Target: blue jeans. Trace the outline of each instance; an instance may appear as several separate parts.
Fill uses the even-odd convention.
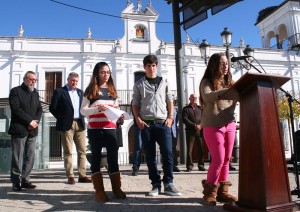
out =
[[[157,186],[161,184],[161,180],[160,175],[157,168],[156,151],[156,141],[160,147],[160,151],[162,155],[163,169],[164,175],[162,181],[166,184],[173,183],[173,159],[172,146],[171,129],[163,124],[149,124],[148,123],[149,127],[142,130],[142,139],[146,156],[146,160],[148,168],[149,177],[152,185],[157,185]]]
[[[140,165],[141,161],[141,157],[142,145],[141,131],[137,125],[134,125],[134,143],[133,160],[133,168],[132,166],[133,171],[135,171],[139,170]]]
[[[92,174],[100,171],[101,155],[102,147],[106,147],[107,151],[107,156],[108,170],[109,174],[117,172],[119,172],[118,157],[118,150],[119,148],[117,144],[116,135],[116,129],[88,129],[88,133],[89,143],[91,146],[92,159],[91,166],[91,170]]]

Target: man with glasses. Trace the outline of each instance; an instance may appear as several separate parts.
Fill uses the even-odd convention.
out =
[[[31,189],[35,189],[37,185],[33,185],[30,180],[30,176],[34,163],[36,139],[38,134],[38,127],[42,114],[42,109],[37,90],[34,88],[37,80],[35,72],[29,71],[23,76],[23,83],[19,86],[12,88],[9,95],[9,102],[11,110],[11,121],[8,133],[11,135],[12,152],[11,171],[11,175],[12,189],[15,191],[22,191],[22,188]]]
[[[86,176],[86,137],[85,124],[84,117],[81,115],[80,110],[83,97],[83,91],[77,87],[79,76],[76,72],[71,72],[68,76],[67,83],[64,87],[56,89],[52,98],[49,108],[50,111],[56,119],[56,130],[60,132],[61,138],[64,154],[64,166],[66,170],[67,182],[69,184],[75,184],[75,181],[73,169],[73,161],[72,157],[73,149],[73,142],[75,143],[77,154],[77,162],[79,178],[78,181],[80,183],[91,183],[91,179]]]
[[[203,140],[200,133],[201,129],[200,125],[202,112],[201,108],[197,104],[197,97],[195,94],[191,94],[189,98],[189,104],[183,108],[182,116],[182,120],[186,127],[186,132],[187,154],[187,160],[186,164],[187,172],[191,172],[193,168],[194,164],[193,166],[192,153],[195,139],[198,145],[198,170],[200,171],[204,171],[206,170],[204,166],[203,158],[202,141]]]

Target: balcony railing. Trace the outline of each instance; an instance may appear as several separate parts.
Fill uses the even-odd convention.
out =
[[[130,105],[131,103],[132,96],[133,92],[133,90],[117,90],[118,95],[119,99],[119,105]],[[40,100],[44,102],[49,103],[51,102],[52,94],[53,96],[53,91],[51,90],[38,90],[40,96]],[[171,90],[171,94],[172,94],[174,99],[177,99],[177,91],[175,90]]]
[[[300,48],[300,33],[296,33],[296,34],[290,37],[283,40],[275,45],[270,48],[272,49],[289,49]]]
[[[119,99],[119,105],[130,105],[131,103],[132,96],[133,92],[133,90],[117,90],[117,92]]]
[[[40,98],[40,100],[46,103],[50,103],[51,101],[51,99],[53,95],[53,90],[38,90]]]

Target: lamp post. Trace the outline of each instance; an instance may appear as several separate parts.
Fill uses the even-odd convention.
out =
[[[251,45],[246,45],[246,47],[243,51],[244,55],[247,56],[251,56],[245,60],[247,60],[245,65],[243,64],[242,63],[244,69],[245,67],[248,71],[249,70],[251,69],[251,65],[248,63],[252,63],[254,59],[253,58],[254,54],[254,50],[249,46]]]
[[[234,68],[242,70],[243,69],[250,70],[252,65],[248,64],[253,62],[254,50],[249,46],[251,45],[246,45],[246,47],[243,51],[243,52],[245,56],[249,56],[249,58],[244,59],[248,61],[241,61],[243,62],[237,61],[235,62],[237,63],[233,63],[233,66]]]
[[[223,40],[223,45],[226,46],[226,56],[228,60],[228,64],[230,67],[230,57],[229,46],[231,45],[232,39],[232,32],[227,29],[229,28],[225,27],[223,32],[221,32],[222,42]]]
[[[254,50],[249,46],[251,45],[246,45],[246,47],[243,51],[244,55],[253,57],[254,55]]]
[[[231,45],[232,41],[232,32],[227,29],[229,28],[225,27],[223,32],[221,32],[221,36],[222,38],[223,44],[226,48],[226,56],[228,60],[228,66],[231,67],[231,62],[230,57],[229,46]],[[238,148],[237,139],[237,135],[234,136],[236,136],[235,138],[234,145],[233,149],[232,154],[234,161],[234,162],[238,162]]]
[[[210,54],[210,49],[211,45],[205,40],[207,39],[203,39],[201,44],[199,46],[200,51],[201,55],[201,58],[203,58],[206,65],[207,65],[207,59],[209,58]]]

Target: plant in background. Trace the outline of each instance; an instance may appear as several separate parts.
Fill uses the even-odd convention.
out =
[[[289,131],[288,135],[290,140],[292,140],[290,131],[291,132],[292,131],[291,129],[290,110],[288,99],[288,97],[282,93],[277,95],[277,102],[279,118],[281,120],[287,120],[288,122],[288,131]],[[299,120],[300,110],[300,106],[297,102],[293,101],[292,103],[292,107],[294,115],[294,120],[298,121]]]
[[[291,123],[290,114],[289,100],[287,96],[282,94],[280,98],[280,96],[277,96],[277,102],[279,118],[281,120],[287,120],[287,126],[286,126],[289,133],[288,132],[289,141],[288,140],[286,144],[285,142],[285,148],[288,144],[289,143],[291,147],[291,151],[293,149],[292,135]],[[299,102],[293,101],[292,103],[292,107],[294,115],[294,121],[298,122],[299,121],[300,111],[300,104],[297,103]],[[291,154],[291,160],[293,161],[294,156],[295,155]],[[295,132],[297,129],[296,127]],[[299,101],[299,100],[300,99],[296,100]],[[284,131],[283,134],[284,136]]]
[[[288,119],[290,123],[290,111],[288,99],[287,97],[283,97],[279,99],[277,103],[279,116],[280,119]],[[293,111],[295,120],[298,120],[300,115],[300,106],[297,102],[293,101],[292,104]],[[299,98],[298,101],[300,101]]]

